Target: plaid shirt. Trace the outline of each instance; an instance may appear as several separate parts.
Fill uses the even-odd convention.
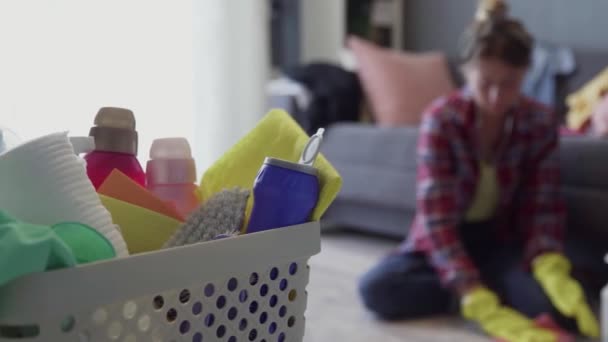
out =
[[[417,214],[408,238],[402,246],[403,252],[420,251],[426,253],[430,262],[437,271],[444,285],[457,287],[470,285],[480,280],[478,270],[470,259],[459,238],[458,227],[464,220],[464,216],[472,201],[476,188],[479,166],[476,128],[477,124],[474,101],[466,90],[461,90],[448,97],[435,101],[423,116],[418,147]],[[558,251],[562,249],[565,219],[565,208],[561,199],[557,153],[558,136],[556,123],[550,110],[528,99],[523,99],[509,114],[512,125],[496,161],[496,170],[500,192],[496,214],[501,236],[520,239],[525,245],[525,260],[529,263],[535,256],[547,251]]]

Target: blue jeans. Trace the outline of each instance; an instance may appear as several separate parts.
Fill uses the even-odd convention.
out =
[[[394,254],[387,257],[362,277],[359,286],[359,291],[365,306],[383,319],[409,319],[441,314],[457,313],[459,308],[458,299],[454,293],[442,287],[437,274],[428,262],[425,255],[420,253]],[[497,242],[488,226],[483,224],[464,225],[460,230],[464,246],[480,271],[484,284],[497,293],[505,304],[532,318],[544,313],[550,313],[555,321],[565,328],[575,329],[575,322],[564,317],[556,311],[548,298],[531,273],[522,267],[522,248],[514,244],[506,245]],[[576,268],[583,271],[572,274],[582,283],[589,299],[597,299],[600,289],[608,280],[608,267],[604,265],[601,247],[593,249],[588,243],[582,244],[572,242],[567,245],[566,253]]]

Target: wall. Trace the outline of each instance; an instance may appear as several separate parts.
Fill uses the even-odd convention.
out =
[[[608,51],[608,21],[604,18],[608,10],[608,0],[510,0],[512,15],[522,19],[537,39],[549,42],[561,44],[577,49],[588,50],[601,50]],[[420,50],[440,49],[446,51],[452,56],[457,54],[459,36],[473,16],[477,4],[477,0],[404,0],[405,47],[409,49]]]
[[[321,60],[338,62],[341,53],[345,34],[345,16],[346,12],[345,3],[346,0],[301,0],[301,21],[302,42],[301,49],[302,57],[301,62],[306,63]]]
[[[193,49],[194,59],[193,78],[195,130],[195,151],[199,170],[204,170],[210,165],[254,126],[265,113],[266,105],[265,86],[270,76],[270,69],[268,29],[268,7],[266,1],[218,0],[193,0]]]

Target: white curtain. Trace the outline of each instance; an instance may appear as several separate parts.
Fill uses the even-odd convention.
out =
[[[0,125],[9,127],[25,139],[56,131],[67,130],[74,135],[86,135],[100,106],[123,106],[135,111],[140,139],[140,161],[147,160],[150,143],[155,137],[184,136],[190,140],[199,162],[199,172],[258,120],[264,110],[263,84],[267,74],[266,1],[212,0],[0,0]]]

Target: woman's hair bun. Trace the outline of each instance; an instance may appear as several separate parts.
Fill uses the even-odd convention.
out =
[[[509,7],[504,0],[479,0],[479,4],[476,13],[475,17],[477,22],[497,21],[504,20],[508,18]]]

